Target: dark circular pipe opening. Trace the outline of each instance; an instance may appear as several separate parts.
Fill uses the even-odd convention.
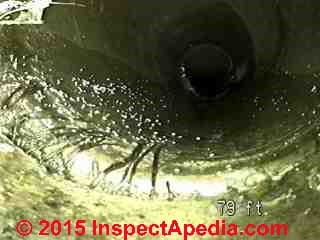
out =
[[[214,44],[208,43],[200,44],[196,46],[192,46],[184,53],[180,67],[180,77],[185,89],[197,97],[210,99],[212,98],[216,98],[223,95],[228,89],[232,78],[233,62],[229,54],[222,48]]]

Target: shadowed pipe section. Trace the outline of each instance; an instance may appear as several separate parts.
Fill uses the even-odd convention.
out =
[[[186,90],[189,91],[197,97],[205,99],[216,98],[222,95],[227,91],[232,78],[233,63],[231,57],[221,48],[212,44],[202,44],[186,50],[181,63],[181,80]]]

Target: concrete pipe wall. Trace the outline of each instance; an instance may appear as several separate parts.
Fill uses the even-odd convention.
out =
[[[46,9],[43,18],[44,24],[36,26],[24,25],[2,26],[0,43],[3,65],[11,61],[10,56],[18,57],[18,72],[32,74],[46,73],[44,79],[49,82],[51,87],[64,93],[67,108],[72,108],[84,122],[95,123],[98,129],[111,129],[116,132],[112,136],[122,137],[131,142],[135,141],[158,142],[167,146],[171,152],[189,152],[193,158],[209,158],[213,156],[224,158],[250,155],[288,145],[297,138],[316,130],[319,110],[319,86],[318,71],[320,59],[319,37],[320,3],[313,0],[270,1],[266,0],[253,1],[245,0],[152,1],[148,0],[129,1],[121,0],[92,0],[83,2],[87,7],[55,5]]]

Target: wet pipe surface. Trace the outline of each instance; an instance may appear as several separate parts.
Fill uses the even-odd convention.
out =
[[[186,2],[186,9],[179,3],[149,3],[142,1],[134,5],[110,3],[110,8],[105,7],[101,1],[92,1],[93,10],[73,8],[74,19],[62,17],[69,11],[64,7],[49,8],[44,17],[45,23],[40,26],[2,26],[2,83],[3,112],[1,120],[5,134],[18,146],[37,159],[51,174],[56,172],[70,179],[69,168],[66,164],[73,154],[101,147],[107,157],[106,166],[98,169],[102,176],[119,167],[125,167],[120,177],[128,171],[129,182],[142,165],[142,174],[150,170],[149,164],[141,165],[143,161],[152,162],[152,183],[148,186],[154,186],[160,169],[160,180],[163,173],[189,177],[197,183],[206,175],[223,175],[229,172],[231,181],[227,185],[227,194],[236,194],[230,199],[235,199],[244,194],[253,194],[249,199],[261,199],[280,208],[286,208],[283,216],[275,211],[273,216],[285,219],[289,216],[317,216],[317,211],[311,205],[317,203],[318,185],[317,170],[318,82],[316,45],[317,14],[318,4],[311,0],[299,6],[298,1],[276,2],[256,1],[250,4],[246,1],[239,1],[235,4],[217,3],[213,1]],[[223,58],[212,57],[212,52],[202,54],[214,63],[215,70],[205,63],[198,65],[197,54],[187,55],[196,63],[189,63],[184,76],[179,75],[180,64],[186,50],[208,43],[222,47],[232,59],[231,79],[240,76],[241,80],[228,93],[214,101],[203,101],[187,91],[183,83],[188,81],[194,89],[200,87],[210,92],[216,85],[208,81],[202,81],[203,73],[208,79],[226,75],[225,64],[219,65]],[[242,185],[239,177],[247,167],[255,169],[263,175]],[[298,236],[313,236],[318,229],[312,227],[316,222],[304,226],[308,231]],[[306,199],[310,199],[310,210],[302,206]],[[179,180],[171,186],[176,191]],[[252,63],[254,55],[254,68],[245,66]],[[159,156],[156,150],[162,148]],[[98,162],[95,156],[91,162]],[[138,11],[147,8],[151,11]],[[305,16],[298,19],[292,16]]]

